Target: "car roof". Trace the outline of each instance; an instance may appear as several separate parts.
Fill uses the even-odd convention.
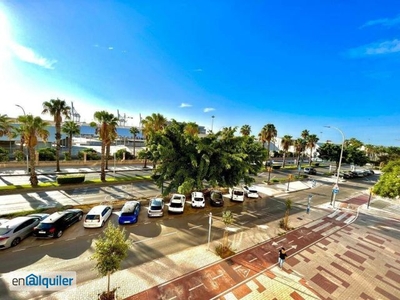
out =
[[[70,212],[78,212],[83,210],[77,209],[66,209],[68,210],[60,211],[56,212],[52,214],[43,220],[42,223],[52,223],[56,221],[66,214]]]
[[[95,214],[100,213],[107,207],[111,207],[108,205],[100,205],[92,207],[90,211],[89,210],[88,214]]]
[[[1,224],[0,227],[1,228],[14,228],[18,226],[22,223],[28,220],[33,219],[38,219],[34,217],[30,217],[22,216],[23,217],[18,217],[11,219],[6,222]]]
[[[136,206],[140,204],[139,201],[127,201],[123,206],[121,210],[121,212],[131,212]]]
[[[205,195],[201,192],[200,192],[196,191],[198,192],[193,192],[193,195],[196,197],[202,197]]]
[[[153,202],[163,202],[163,199],[161,198],[152,198],[149,203],[151,204]]]

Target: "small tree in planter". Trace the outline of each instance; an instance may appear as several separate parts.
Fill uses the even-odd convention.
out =
[[[125,236],[125,230],[121,230],[110,222],[105,230],[102,237],[96,241],[95,246],[95,251],[91,258],[91,259],[96,261],[96,264],[95,268],[101,276],[107,276],[107,291],[99,295],[99,300],[111,300],[115,299],[115,293],[116,289],[110,290],[110,275],[120,269],[121,262],[126,258],[129,246],[129,245]]]
[[[284,218],[282,219],[280,223],[280,228],[281,226],[284,230],[288,230],[290,229],[289,224],[289,218],[290,210],[292,206],[292,201],[291,199],[287,199],[285,203],[286,209]]]
[[[227,226],[233,223],[234,220],[232,212],[228,210],[227,210],[223,212],[222,217],[223,221],[225,225],[225,229],[224,231],[222,245],[218,246],[216,250],[216,251],[221,258],[225,258],[230,256],[234,254],[233,250],[231,249],[230,249],[228,237],[228,233]]]

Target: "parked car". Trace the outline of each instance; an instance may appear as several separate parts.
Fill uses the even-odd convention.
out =
[[[80,209],[67,209],[67,210],[56,212],[50,215],[43,220],[34,228],[33,233],[34,236],[39,237],[60,238],[65,230],[78,221],[82,220],[83,216],[83,211]]]
[[[108,220],[112,213],[113,207],[110,205],[97,205],[99,206],[94,206],[87,214],[84,220],[83,226],[86,228],[94,228],[103,227],[106,221]]]
[[[244,191],[246,196],[249,198],[259,198],[258,192],[256,188],[257,187],[251,186],[249,187],[245,185],[246,186],[243,186]]]
[[[148,217],[162,217],[164,213],[164,200],[161,198],[154,198],[149,201],[148,213]]]
[[[141,206],[139,201],[127,201],[123,206],[120,213],[118,220],[119,224],[133,224],[137,222],[138,220],[139,215]]]
[[[230,199],[233,201],[237,201],[242,202],[244,201],[244,192],[243,188],[237,187],[232,187],[234,188],[229,188]]]
[[[311,175],[316,175],[317,173],[316,169],[315,169],[312,167],[305,167],[304,169],[304,173]]]
[[[13,219],[5,221],[0,225],[0,249],[4,249],[18,245],[21,241],[32,233],[35,226],[37,226],[40,222],[50,214],[33,214],[26,216],[13,218]]]
[[[170,200],[168,208],[168,212],[173,213],[183,213],[184,211],[185,204],[186,200],[185,195],[181,194],[173,194]]]
[[[201,192],[192,192],[191,195],[191,206],[194,207],[204,208],[205,206],[205,198],[203,193]]]
[[[224,201],[222,192],[218,190],[212,190],[210,194],[210,204],[213,206],[222,206],[224,205]]]

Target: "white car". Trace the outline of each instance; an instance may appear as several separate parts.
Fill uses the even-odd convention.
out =
[[[243,202],[244,200],[244,189],[239,187],[232,187],[234,188],[229,188],[229,193],[231,201],[236,201]]]
[[[168,208],[168,212],[175,213],[183,213],[184,211],[185,204],[186,200],[185,195],[179,194],[173,194],[170,200]]]
[[[249,198],[259,198],[258,192],[256,188],[257,187],[252,186],[248,187],[249,186],[244,186],[243,188],[245,192],[245,195]]]
[[[100,205],[93,207],[88,213],[85,218],[83,225],[86,228],[94,228],[103,227],[105,223],[109,218],[111,216],[112,212],[113,209],[111,205]]]
[[[194,207],[204,208],[205,206],[205,198],[203,193],[201,192],[192,192],[191,197],[191,206]]]

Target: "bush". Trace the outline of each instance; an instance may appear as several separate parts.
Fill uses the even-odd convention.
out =
[[[96,152],[97,151],[91,148],[87,148],[89,149],[84,149],[80,151],[79,150],[78,157],[81,160],[85,159],[84,158],[84,154],[85,152],[87,156],[86,157],[87,160],[100,160],[101,158],[101,156]]]
[[[125,160],[131,160],[133,159],[133,155],[128,151],[125,150],[127,149],[121,149],[116,152],[116,157],[118,160],[122,160],[123,158],[123,153],[125,153]]]
[[[8,161],[9,159],[8,153],[9,155],[9,153],[10,152],[5,149],[1,147],[0,148],[0,161],[5,162],[3,161]]]
[[[25,157],[25,155],[23,151],[19,150],[15,150],[14,153],[15,159],[18,161],[24,161]]]
[[[39,156],[39,160],[42,161],[55,161],[56,159],[56,149],[52,148],[43,148],[38,150]]]
[[[74,175],[63,175],[57,176],[57,183],[60,184],[76,184],[83,183],[85,180],[85,175],[83,174],[78,174]]]
[[[275,165],[271,167],[274,169],[279,169],[282,167],[279,165]]]

